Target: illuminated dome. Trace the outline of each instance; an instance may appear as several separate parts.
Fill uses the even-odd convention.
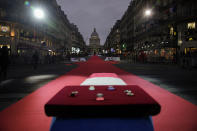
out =
[[[100,39],[98,33],[96,32],[96,28],[94,28],[94,30],[91,35],[91,38],[89,40],[89,50],[91,54],[98,54],[100,49]]]

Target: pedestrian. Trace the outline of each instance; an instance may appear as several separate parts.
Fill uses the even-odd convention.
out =
[[[37,69],[37,67],[39,59],[38,52],[36,50],[32,57],[33,67],[33,69]]]
[[[187,69],[191,70],[192,69],[191,60],[192,56],[191,58],[191,52],[188,52],[186,55],[186,65]]]
[[[180,59],[180,64],[182,68],[185,68],[185,54],[186,53],[182,52],[180,54],[181,61]]]
[[[0,82],[2,80],[6,80],[7,76],[7,72],[9,63],[9,54],[7,46],[3,46],[0,52]]]

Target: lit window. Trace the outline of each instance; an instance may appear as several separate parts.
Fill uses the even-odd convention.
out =
[[[172,26],[170,29],[170,34],[173,35],[174,33],[174,28]]]
[[[188,23],[188,29],[195,29],[195,22],[190,22],[192,23]]]
[[[15,35],[15,31],[13,30],[11,30],[10,36],[14,37]]]
[[[194,38],[189,38],[189,41],[192,41],[193,39]]]
[[[7,26],[0,26],[1,33],[2,32],[4,33],[9,32],[10,28]]]

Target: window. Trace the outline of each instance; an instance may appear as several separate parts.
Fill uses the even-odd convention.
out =
[[[195,29],[195,22],[190,22],[192,23],[188,23],[188,29]]]
[[[0,9],[0,17],[5,17],[6,15],[5,9],[4,11],[1,7]]]
[[[0,25],[0,30],[2,33],[6,33],[10,31],[10,27],[8,26]]]
[[[174,28],[172,26],[170,29],[170,34],[173,35],[174,33]]]
[[[190,36],[189,41],[192,41],[194,39],[191,37]]]

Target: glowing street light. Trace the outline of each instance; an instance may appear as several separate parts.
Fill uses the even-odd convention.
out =
[[[148,9],[146,10],[145,11],[145,16],[150,16],[152,13],[153,12],[149,9]]]
[[[38,9],[34,9],[33,13],[34,13],[35,18],[39,19],[43,19],[44,17],[44,11],[42,9],[36,8]]]

